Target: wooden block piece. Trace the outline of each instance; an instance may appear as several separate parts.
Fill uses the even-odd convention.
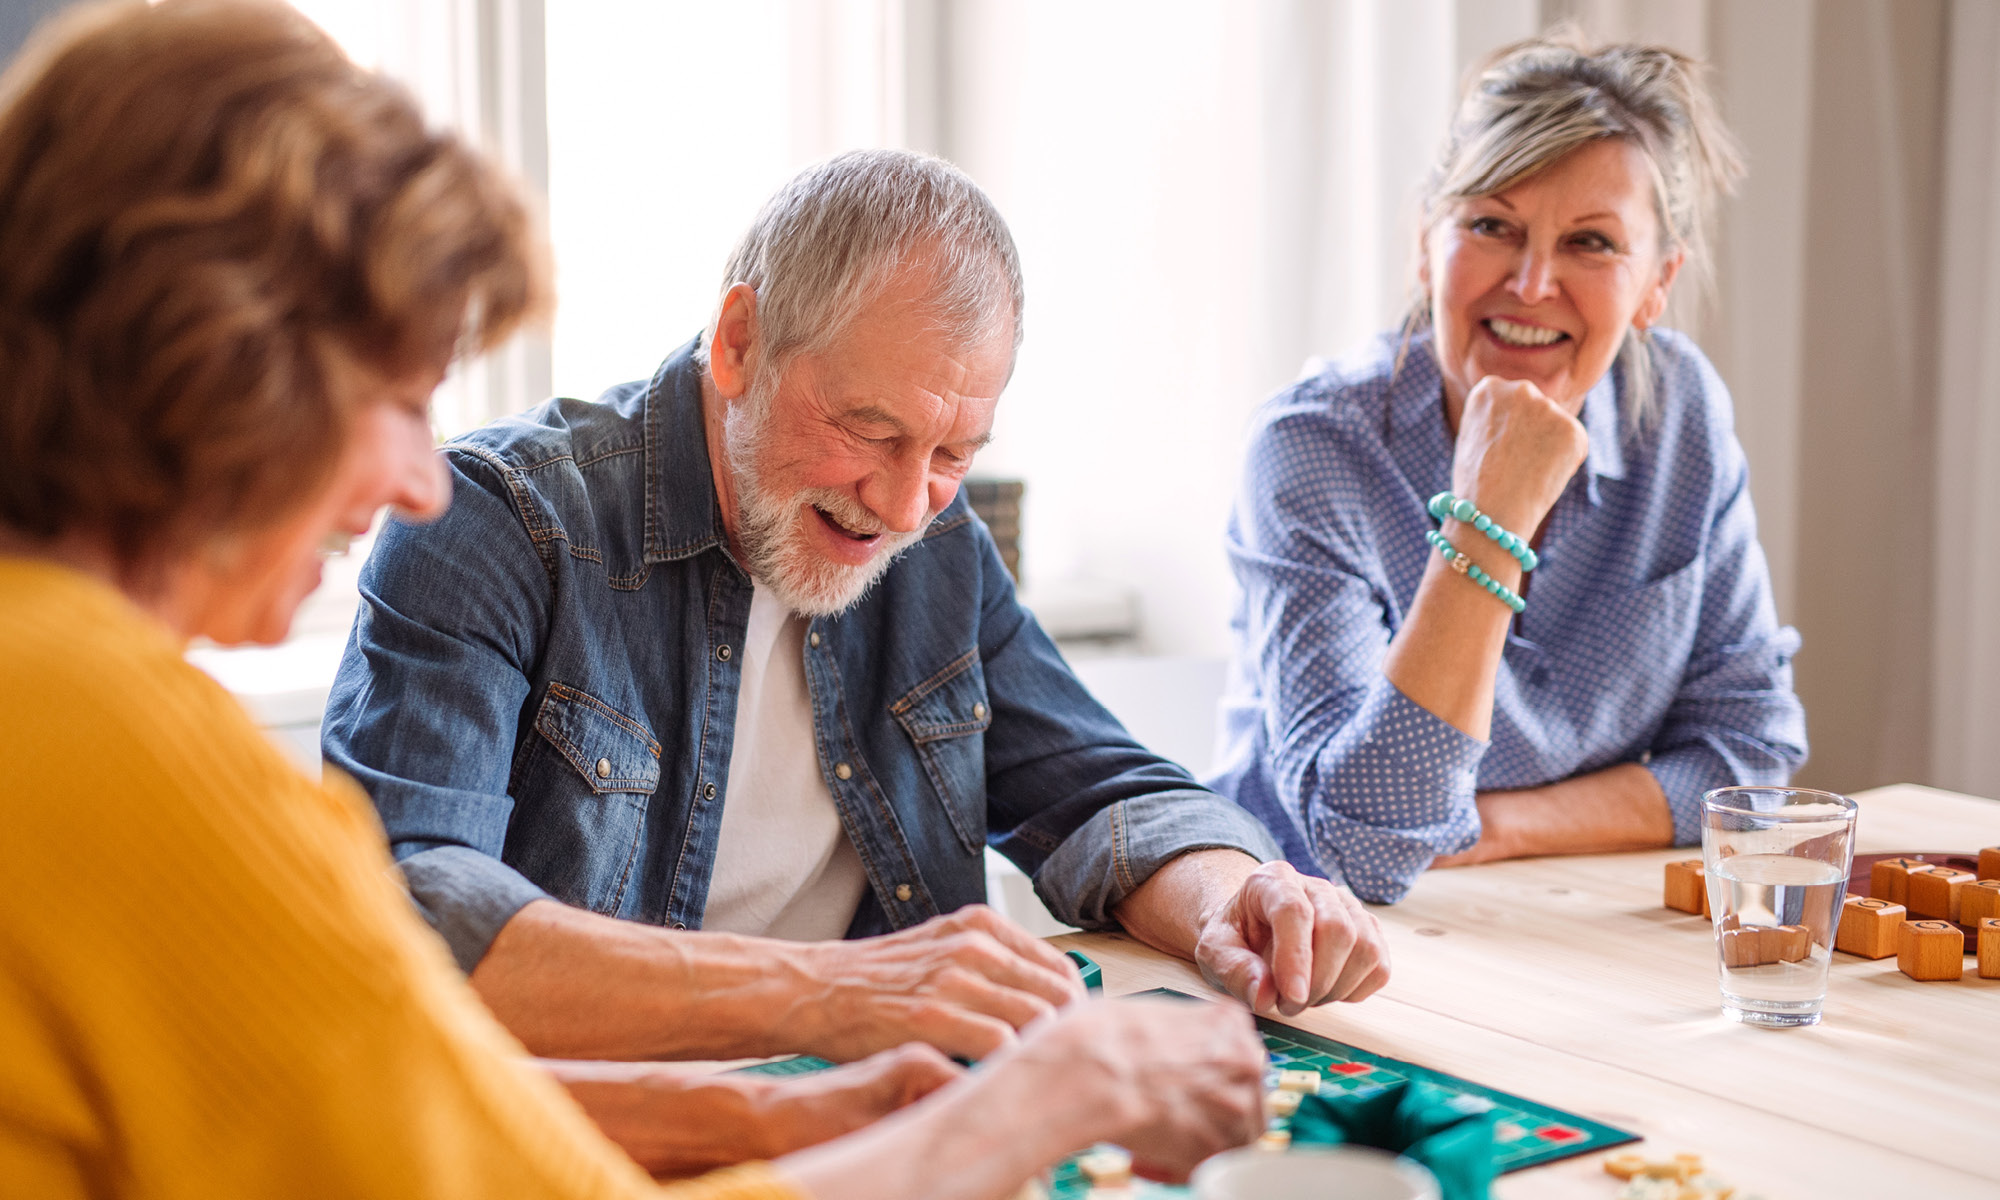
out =
[[[1289,1118],[1296,1112],[1300,1104],[1301,1092],[1279,1089],[1266,1094],[1266,1110],[1268,1115],[1274,1118]]]
[[[1877,861],[1871,868],[1871,894],[1873,898],[1885,900],[1891,903],[1907,905],[1906,879],[1910,870],[1923,869],[1930,865],[1917,858],[1900,857]]]
[[[1897,954],[1896,930],[1906,919],[1906,908],[1902,905],[1871,897],[1849,896],[1844,903],[1836,936],[1836,950],[1870,959],[1881,959]]]
[[[1318,1070],[1280,1070],[1277,1085],[1278,1090],[1290,1091],[1305,1094],[1318,1094],[1322,1077]]]
[[[1664,905],[1669,908],[1692,914],[1706,913],[1706,884],[1703,862],[1700,858],[1670,862],[1665,866]]]
[[[1906,879],[1906,907],[1912,916],[1926,919],[1951,921],[1957,919],[1962,888],[1975,881],[1974,875],[1948,867],[1935,866],[1910,871]]]
[[[1289,1148],[1291,1141],[1291,1135],[1288,1130],[1280,1129],[1270,1129],[1260,1136],[1257,1144],[1260,1149],[1282,1151]]]
[[[1962,932],[1949,922],[1938,920],[1907,920],[1898,927],[1898,968],[1911,978],[1922,981],[1958,980],[1963,975],[1964,941]]]
[[[1722,929],[1718,934],[1724,966],[1730,968],[1744,968],[1758,966],[1764,964],[1762,937],[1763,930],[1755,927]]]
[[[1115,1147],[1107,1147],[1084,1155],[1077,1160],[1078,1169],[1094,1187],[1118,1187],[1127,1185],[1132,1181],[1131,1158],[1130,1153]]]
[[[1977,876],[1981,879],[2000,879],[2000,846],[1981,849],[1978,854]]]
[[[1804,924],[1761,928],[1760,933],[1760,955],[1764,963],[1797,962],[1804,960],[1809,954],[1812,943],[1812,933]]]
[[[1962,924],[1975,927],[1986,918],[2000,916],[2000,879],[1979,879],[1960,888],[1957,921]]]
[[[2000,917],[1989,917],[1980,921],[1977,930],[1977,972],[1979,977],[1985,979],[2000,979]]]
[[[1643,1156],[1635,1153],[1623,1153],[1608,1157],[1603,1164],[1604,1172],[1622,1180],[1628,1180],[1639,1174],[1646,1166],[1646,1161]]]

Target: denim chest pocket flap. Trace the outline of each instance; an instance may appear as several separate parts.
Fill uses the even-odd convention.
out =
[[[991,726],[992,715],[977,650],[972,650],[952,661],[891,705],[891,711],[913,742],[925,773],[940,798],[949,821],[967,853],[979,853],[984,847],[986,796],[983,734]]]
[[[661,770],[659,744],[643,725],[585,692],[559,683],[551,683],[535,720],[536,730],[569,762],[593,791],[599,794],[625,792],[651,795],[658,786]]]

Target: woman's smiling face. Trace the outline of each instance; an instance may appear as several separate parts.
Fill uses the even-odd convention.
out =
[[[1451,411],[1458,411],[1471,387],[1487,375],[1532,382],[1570,413],[1579,413],[1584,395],[1608,371],[1629,329],[1658,321],[1683,255],[1664,256],[1650,164],[1641,149],[1621,138],[1607,138],[1588,143],[1503,192],[1448,202],[1426,238],[1422,278],[1430,292],[1436,347]]]

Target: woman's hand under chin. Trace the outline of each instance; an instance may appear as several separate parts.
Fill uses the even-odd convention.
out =
[[[1474,503],[1493,520],[1524,538],[1531,538],[1588,454],[1589,440],[1581,421],[1532,383],[1488,375],[1470,390],[1459,417],[1452,470],[1452,491]]]

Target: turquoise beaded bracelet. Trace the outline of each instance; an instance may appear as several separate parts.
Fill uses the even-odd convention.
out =
[[[1520,564],[1524,571],[1533,571],[1539,562],[1538,556],[1525,539],[1504,529],[1480,511],[1468,500],[1454,497],[1449,491],[1432,496],[1426,508],[1434,518],[1440,521],[1450,517],[1470,525],[1511,554]]]
[[[1494,579],[1463,553],[1457,550],[1440,531],[1432,530],[1426,532],[1426,538],[1449,562],[1453,570],[1465,575],[1504,603],[1517,615],[1525,609],[1525,601],[1513,591]]]

